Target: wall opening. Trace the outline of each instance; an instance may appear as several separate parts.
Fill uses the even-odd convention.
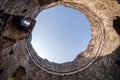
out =
[[[113,20],[113,26],[119,36],[120,34],[120,17],[117,16],[116,19]]]
[[[116,0],[119,4],[120,4],[120,0]]]
[[[2,74],[4,70],[3,69],[1,65],[1,62],[0,65],[0,76]]]
[[[89,21],[84,14],[83,14],[79,11],[74,9],[62,6],[57,6],[44,10],[40,13],[39,14],[36,19],[37,22],[34,29],[32,33],[32,39],[31,43],[33,47],[39,56],[44,59],[48,59],[51,62],[62,63],[72,61],[76,58],[77,55],[86,50],[90,40],[91,40],[91,30]]]
[[[12,49],[9,53],[9,55],[13,55],[14,53]]]
[[[26,71],[24,67],[20,65],[13,74],[8,80],[18,80],[19,79],[26,74]]]

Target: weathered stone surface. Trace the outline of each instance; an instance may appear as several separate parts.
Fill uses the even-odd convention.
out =
[[[120,7],[119,0],[1,0],[0,3],[0,80],[119,80],[120,78]],[[78,10],[85,14],[89,20],[91,24],[92,34],[92,38],[90,42],[86,51],[78,55],[74,61],[61,64],[54,63],[44,59],[40,58],[34,50],[31,44],[31,31],[35,23],[34,19],[39,13],[39,12],[43,10],[58,5],[65,5],[66,7],[70,7]],[[14,21],[16,17],[26,19],[32,23],[26,31],[23,26],[18,26],[17,21]]]

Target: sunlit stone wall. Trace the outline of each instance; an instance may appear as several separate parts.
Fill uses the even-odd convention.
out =
[[[120,4],[119,0],[58,0],[26,0],[1,0],[0,3],[0,80],[119,80],[120,78],[120,55],[119,57],[120,49],[120,29],[119,24],[120,26]],[[31,44],[30,45],[31,39],[31,33],[33,29],[34,25],[36,21],[34,20],[37,15],[44,9],[46,9],[57,5],[65,5],[66,7],[70,7],[79,10],[85,14],[89,20],[91,24],[92,34],[92,38],[86,51],[79,55],[78,55],[74,61],[61,64],[52,63],[37,56]],[[24,20],[30,23],[28,26],[22,25],[22,20]]]

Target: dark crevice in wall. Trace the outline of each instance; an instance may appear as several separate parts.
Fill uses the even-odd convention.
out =
[[[24,67],[23,66],[19,66],[14,73],[12,77],[15,77],[20,76],[26,74],[26,71]]]
[[[116,64],[120,66],[120,60],[116,60],[118,61],[115,61],[115,65]]]
[[[117,15],[116,19],[113,20],[113,26],[119,36],[120,34],[120,17],[118,16]]]
[[[23,13],[27,12],[27,9],[25,9],[21,12]]]
[[[120,0],[116,0],[119,4],[120,4]]]
[[[14,54],[13,50],[9,52],[9,55],[13,55]]]
[[[42,6],[43,5],[50,4],[50,3],[59,1],[61,0],[33,0],[33,1]]]
[[[20,65],[13,74],[9,79],[12,80],[10,79],[17,80],[19,79],[26,74],[26,71],[24,67]]]
[[[6,37],[2,36],[3,39],[14,42],[15,44],[16,41],[17,40]]]
[[[4,9],[2,9],[1,8],[0,13],[3,13],[4,11]]]
[[[0,74],[4,73],[3,72],[3,68],[0,69]]]
[[[2,74],[4,70],[3,69],[1,65],[1,62],[0,65],[0,76]]]

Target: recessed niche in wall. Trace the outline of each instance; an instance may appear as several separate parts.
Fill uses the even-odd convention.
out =
[[[88,20],[85,15],[80,12],[80,11],[70,8],[62,6],[57,6],[44,10],[41,12],[39,14],[36,18],[37,23],[36,24],[34,29],[32,33],[32,45],[36,52],[40,57],[44,59],[48,59],[51,62],[62,63],[72,61],[76,58],[77,55],[86,50],[88,45],[91,38],[91,31],[90,24]]]

